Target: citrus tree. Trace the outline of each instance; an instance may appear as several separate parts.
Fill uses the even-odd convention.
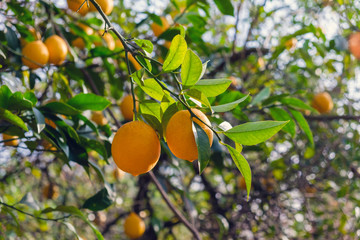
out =
[[[358,1],[281,1],[221,0],[123,1],[110,0],[18,1],[8,0],[0,3],[0,69],[0,165],[0,236],[5,239],[48,239],[60,236],[65,239],[305,239],[355,239],[360,236],[359,179],[359,99],[358,58],[360,58],[359,5]]]

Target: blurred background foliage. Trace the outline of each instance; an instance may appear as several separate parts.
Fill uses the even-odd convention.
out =
[[[204,239],[358,239],[360,235],[359,127],[360,95],[359,62],[348,50],[348,37],[360,27],[360,2],[350,0],[256,0],[132,1],[114,0],[114,10],[108,17],[125,37],[150,40],[154,45],[152,57],[161,62],[166,57],[169,42],[176,34],[183,33],[190,48],[199,55],[203,63],[209,60],[204,78],[229,78],[233,82],[227,92],[208,99],[212,105],[231,102],[250,93],[251,97],[228,112],[212,114],[211,121],[219,125],[225,120],[233,125],[249,121],[272,120],[290,120],[289,124],[267,142],[253,146],[244,147],[243,152],[252,169],[252,189],[247,202],[244,181],[222,145],[214,139],[210,164],[200,176],[191,163],[172,157],[164,143],[159,162],[154,171],[171,200],[197,228]],[[109,123],[102,125],[89,120],[96,107],[88,106],[76,112],[65,103],[80,93],[92,92],[105,97],[99,110],[109,107],[120,122],[125,123],[118,106],[123,96],[129,94],[130,88],[123,49],[118,43],[113,48],[101,38],[104,26],[100,16],[94,12],[83,16],[68,9],[66,1],[17,1],[7,0],[0,4],[0,53],[0,80],[2,96],[8,96],[7,100],[1,99],[0,131],[18,137],[19,142],[12,147],[4,141],[0,144],[0,201],[9,205],[2,205],[0,215],[0,238],[7,239],[81,239],[95,239],[101,233],[105,239],[126,239],[122,225],[126,216],[132,211],[139,213],[146,223],[146,231],[141,239],[191,239],[192,235],[167,207],[147,174],[135,177],[117,171],[110,157],[110,137],[117,128],[108,111],[103,112]],[[71,50],[64,64],[31,71],[21,63],[21,40],[32,41],[34,36],[30,29],[35,29],[43,40],[53,33],[61,33],[70,45]],[[326,91],[330,94],[335,106],[330,113],[321,115],[309,107],[314,94]],[[160,17],[165,17],[171,28],[156,37],[150,24],[162,22]],[[1,120],[7,113],[4,109],[9,109],[27,125],[15,124]],[[170,86],[174,84],[173,74],[158,76]],[[77,23],[89,25],[97,35],[88,35]],[[141,104],[146,99],[143,90],[137,86],[135,90]],[[72,42],[79,37],[83,38],[84,49],[80,49]],[[153,73],[160,72],[159,66],[152,61]],[[54,99],[63,105],[50,104]],[[28,125],[34,131],[26,132]],[[64,137],[67,141],[61,142],[59,137]]]

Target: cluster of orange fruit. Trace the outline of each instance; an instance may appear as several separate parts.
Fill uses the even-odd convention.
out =
[[[135,176],[148,172],[156,165],[159,159],[161,151],[160,139],[155,130],[149,125],[144,122],[136,120],[124,124],[116,133],[113,140],[111,149],[113,158],[118,168]],[[167,144],[173,154],[177,157],[191,162],[198,158],[198,152],[192,128],[192,121],[196,122],[206,133],[209,139],[210,146],[212,144],[213,136],[212,130],[203,123],[204,122],[208,125],[212,125],[204,113],[197,109],[191,109],[193,113],[203,121],[201,122],[197,119],[191,117],[188,110],[181,110],[174,114],[170,119],[167,125],[165,133]],[[132,97],[128,101],[132,102]],[[132,107],[131,110],[131,117],[132,115]]]
[[[64,39],[57,35],[53,35],[46,39],[45,42],[42,42],[38,33],[37,34],[33,28],[30,31],[37,40],[29,42],[22,40],[24,46],[22,50],[22,56],[23,54],[22,60],[23,64],[27,66],[31,69],[35,69],[39,68],[48,63],[56,65],[61,65],[64,61],[66,57],[68,50],[67,44]]]
[[[89,7],[85,2],[84,4],[84,0],[67,0],[68,8],[75,12],[77,12],[83,16],[84,16],[89,12],[93,12],[97,11],[97,10],[94,5],[90,2]],[[96,1],[99,5],[105,14],[108,15],[112,12],[114,5],[114,1],[112,0],[96,0]]]

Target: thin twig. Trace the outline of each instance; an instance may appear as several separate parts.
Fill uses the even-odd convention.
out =
[[[171,202],[167,195],[167,194],[161,185],[152,171],[151,171],[148,173],[154,183],[158,189],[162,196],[168,206],[185,226],[191,231],[196,239],[199,240],[201,239],[200,235],[196,228],[187,220]]]
[[[33,217],[37,219],[48,221],[53,221],[57,222],[58,221],[63,220],[70,217],[72,215],[67,215],[62,217],[53,219],[47,218],[38,217],[30,213],[26,212],[11,205],[5,204],[7,203],[0,202],[0,204],[17,211],[29,216]]]

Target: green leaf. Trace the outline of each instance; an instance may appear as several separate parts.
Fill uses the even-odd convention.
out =
[[[181,73],[181,78],[183,86],[186,88],[190,87],[196,84],[200,78],[202,71],[202,63],[200,59],[192,50],[188,49],[185,56],[184,60],[182,64]]]
[[[163,89],[155,79],[151,78],[146,79],[141,82],[137,80],[134,77],[134,79],[141,89],[147,94],[151,97],[157,100],[161,101],[166,93],[165,93]]]
[[[9,86],[4,85],[0,87],[0,107],[3,108],[7,109],[9,102],[9,100],[12,94],[11,90],[7,87]]]
[[[266,87],[260,91],[253,99],[252,103],[250,104],[255,105],[261,102],[266,99],[270,96],[270,88]]]
[[[42,108],[50,112],[66,115],[76,115],[82,112],[69,105],[65,103],[61,102],[51,102],[49,103],[48,103],[44,106]]]
[[[149,53],[152,53],[153,49],[153,45],[151,41],[142,39],[136,39],[134,40],[137,45],[144,50]]]
[[[278,100],[282,103],[286,105],[294,108],[299,109],[309,110],[313,112],[317,112],[317,111],[301,100],[297,98],[289,97],[285,98]]]
[[[234,162],[241,173],[245,180],[247,191],[247,198],[249,198],[249,196],[251,188],[252,177],[251,173],[251,169],[247,161],[240,152],[230,146],[226,144],[225,144]]]
[[[39,135],[43,129],[44,129],[46,125],[45,122],[45,118],[43,114],[36,108],[34,106],[33,111],[35,118],[36,122],[36,126],[37,132]]]
[[[97,140],[85,138],[86,137],[80,137],[81,140],[81,144],[87,148],[89,150],[93,150],[100,154],[105,161],[108,159],[107,152],[102,142],[97,141]]]
[[[226,112],[231,110],[235,108],[241,103],[245,101],[249,96],[250,95],[247,95],[235,101],[221,105],[213,106],[211,107],[214,112]]]
[[[23,96],[24,96],[24,98],[31,102],[33,106],[35,106],[38,100],[37,99],[34,93],[29,91],[25,92]]]
[[[211,107],[210,102],[209,102],[207,97],[200,91],[196,89],[190,89],[190,90],[186,92],[186,95],[196,100],[202,104],[208,107],[209,108]],[[196,101],[192,101],[196,104],[199,105]]]
[[[1,108],[0,109],[0,119],[2,119],[8,121],[8,122],[13,124],[21,128],[26,131],[28,131],[28,129],[26,125],[22,119],[16,115],[15,115],[8,110]]]
[[[144,114],[151,115],[155,117],[160,121],[161,121],[161,106],[158,102],[151,100],[145,100],[140,103],[140,110],[142,114]]]
[[[314,147],[314,143],[313,136],[312,132],[308,124],[307,120],[306,120],[301,112],[291,109],[289,109],[289,110],[297,122],[299,126],[304,132],[308,138],[310,142],[312,147]]]
[[[105,187],[102,189],[94,195],[86,200],[83,205],[83,208],[89,209],[93,211],[100,211],[105,209],[110,206],[113,202],[113,198],[110,195],[108,191],[108,188]]]
[[[222,14],[226,15],[234,16],[234,8],[230,0],[214,0],[214,1],[216,5]]]
[[[231,80],[227,79],[205,79],[198,81],[195,86],[194,86],[190,89],[196,89],[202,92],[208,97],[213,97],[217,96],[226,91],[226,89],[230,86],[231,82]]]
[[[288,122],[278,121],[261,121],[257,122],[250,122],[236,126],[227,131],[224,132],[224,134],[235,142],[244,145],[255,145],[265,141],[271,137],[283,128]]]
[[[60,205],[62,206],[58,206],[55,208],[48,208],[44,209],[41,213],[57,212],[61,212],[70,214],[78,217],[88,224],[90,226],[98,240],[104,240],[104,239],[101,233],[97,229],[87,218],[79,209],[73,206],[68,206]]]
[[[87,110],[100,111],[101,111],[108,107],[111,103],[111,102],[104,97],[92,93],[84,94],[86,93],[81,93],[70,99],[70,100],[66,103],[73,107],[81,111]]]
[[[274,107],[269,109],[270,110],[270,114],[274,120],[279,121],[285,121],[289,120],[289,122],[288,124],[284,126],[282,130],[288,133],[293,137],[294,137],[296,133],[296,129],[295,122],[287,111],[281,108]]]
[[[187,44],[184,38],[180,35],[176,35],[173,39],[171,43],[171,45],[166,58],[163,65],[163,71],[166,72],[170,72],[178,68],[183,62],[187,49]]]
[[[105,183],[105,177],[100,167],[95,163],[91,161],[88,161],[90,166],[94,169],[99,179],[102,183]]]
[[[33,105],[32,102],[24,98],[23,94],[20,92],[14,92],[9,99],[8,105],[8,109],[11,110],[27,110],[31,109]]]
[[[193,131],[197,147],[198,153],[199,169],[199,173],[201,174],[209,162],[211,153],[211,149],[208,136],[207,135],[205,131],[196,122],[192,122],[193,126]]]

